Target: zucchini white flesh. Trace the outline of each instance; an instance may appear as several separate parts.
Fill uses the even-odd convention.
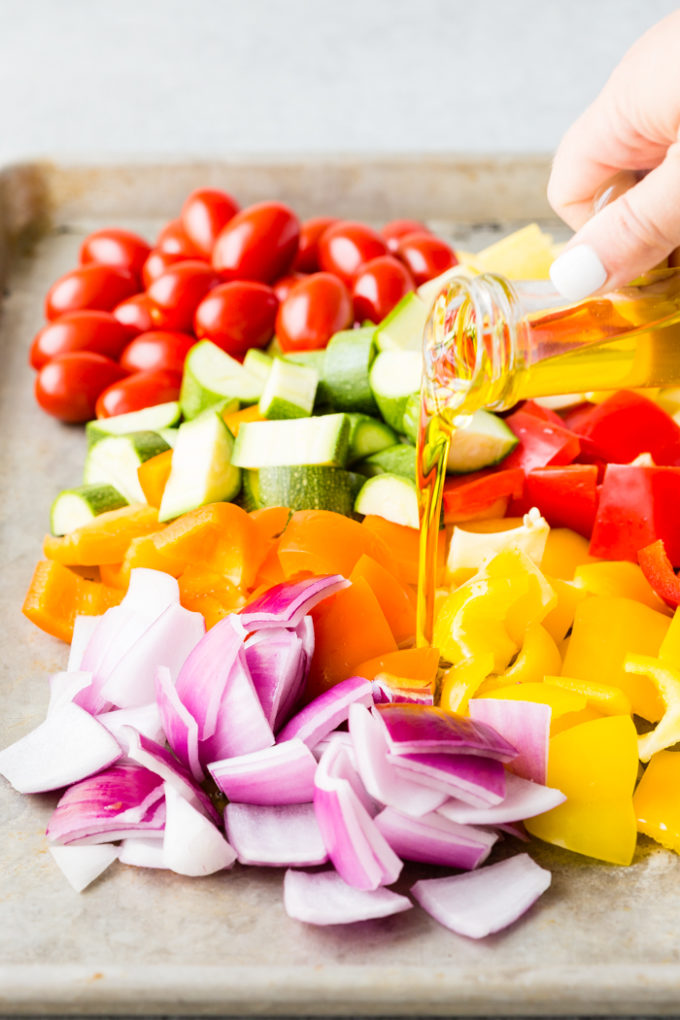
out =
[[[50,515],[50,527],[53,535],[62,536],[88,523],[99,514],[125,506],[128,502],[121,493],[110,484],[89,484],[62,491],[53,502]]]
[[[413,394],[420,391],[422,363],[421,354],[416,351],[392,350],[381,352],[374,361],[370,374],[370,384],[381,414],[387,423],[398,432],[403,432],[403,421],[408,399]]]
[[[356,466],[357,470],[370,477],[386,473],[399,475],[414,481],[416,480],[416,449],[410,444],[399,443],[382,450],[366,458]]]
[[[243,362],[243,367],[254,375],[258,377],[265,383],[275,359],[264,351],[256,348],[250,348],[246,353]]]
[[[98,441],[88,450],[85,460],[83,478],[84,484],[111,484],[129,502],[146,502],[137,474],[139,466],[147,460],[169,449],[169,445],[158,433],[150,431],[140,431],[121,436],[109,436]]]
[[[375,326],[366,327],[339,332],[330,339],[325,352],[324,367],[324,395],[334,410],[370,414],[375,414],[377,409],[369,378],[371,366],[375,357],[374,335]]]
[[[263,387],[263,380],[251,372],[210,341],[204,340],[196,344],[190,349],[185,362],[180,395],[180,406],[184,419],[191,420],[207,409],[228,400],[235,399],[245,405],[256,403],[260,398]]]
[[[375,331],[375,342],[379,351],[396,350],[414,350],[420,352],[422,348],[423,334],[429,311],[429,306],[415,293],[408,293],[401,300],[378,326]]]
[[[518,439],[502,419],[491,413],[484,410],[479,410],[473,414],[466,425],[455,430],[451,440],[447,462],[447,471],[453,473],[464,473],[476,471],[495,464],[505,458],[517,445]]]
[[[241,484],[241,471],[230,463],[235,439],[218,413],[209,411],[198,417],[180,426],[176,445],[173,450],[171,470],[164,490],[159,513],[159,521],[167,521],[204,504],[234,499],[238,492]]]
[[[350,425],[348,463],[353,463],[381,450],[394,445],[398,442],[398,435],[391,427],[381,420],[372,416],[352,413],[347,415]]]
[[[180,407],[178,401],[172,401],[148,407],[142,410],[91,421],[86,424],[86,435],[89,446],[108,435],[122,435],[140,431],[156,431],[176,425],[180,418]]]
[[[415,480],[411,480],[399,475],[384,473],[368,479],[362,487],[357,496],[354,507],[356,513],[363,515],[377,515],[395,523],[414,528],[419,527],[418,496]]]
[[[321,465],[344,467],[347,462],[349,426],[347,416],[343,414],[329,414],[312,418],[301,418],[278,421],[248,422],[242,424],[237,434],[232,461],[234,465],[244,468],[257,468],[296,465]]]
[[[419,391],[410,395],[406,402],[402,422],[402,432],[414,446],[417,443],[421,413],[421,393]]]
[[[170,448],[174,448],[176,444],[178,433],[178,428],[174,427],[169,427],[167,428],[160,428],[156,430],[159,436],[160,435]],[[237,407],[233,409],[238,409]]]
[[[312,415],[318,381],[318,375],[314,368],[276,359],[272,361],[259,403],[259,412],[268,419],[283,419],[305,417]]]
[[[254,509],[270,506],[286,506],[292,510],[315,509],[328,510],[348,516],[352,516],[356,495],[365,481],[364,477],[337,467],[293,465],[295,466],[270,467],[244,471],[243,487],[247,505]]]
[[[291,352],[283,356],[284,361],[312,368],[316,371],[318,378],[315,400],[315,408],[328,408],[330,404],[330,395],[324,380],[326,349],[318,350]]]

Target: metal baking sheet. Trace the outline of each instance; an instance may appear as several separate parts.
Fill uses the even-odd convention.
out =
[[[280,871],[241,868],[200,880],[115,865],[80,896],[71,890],[49,856],[43,831],[55,796],[21,797],[0,780],[0,1013],[344,1015],[477,1015],[672,1014],[680,1012],[680,858],[645,843],[631,868],[614,868],[532,842],[529,852],[553,872],[553,884],[526,919],[502,934],[477,943],[448,933],[418,909],[385,920],[329,930],[305,927],[284,915]],[[445,157],[423,160],[336,160],[93,168],[29,165],[0,172],[0,272],[4,277],[4,300],[0,317],[0,446],[2,578],[0,589],[0,747],[14,740],[42,719],[47,701],[47,675],[65,666],[67,646],[40,633],[19,612],[47,524],[49,504],[59,489],[79,481],[85,443],[81,429],[57,425],[34,406],[26,352],[42,320],[42,301],[49,283],[74,263],[81,238],[91,228],[113,223],[152,235],[162,220],[176,215],[183,197],[193,187],[210,184],[231,189],[244,202],[275,196],[291,202],[303,216],[323,212],[381,221],[397,216],[423,217],[472,249],[518,223],[550,217],[543,197],[548,163],[540,159],[457,160]]]

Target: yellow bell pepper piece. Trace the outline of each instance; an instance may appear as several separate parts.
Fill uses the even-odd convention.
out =
[[[603,718],[602,714],[588,704],[584,708],[578,711],[566,713],[552,721],[550,730],[551,736],[555,736],[563,731],[582,724],[588,722]]]
[[[546,675],[544,679],[546,684],[559,687],[570,692],[583,695],[592,708],[605,715],[632,715],[632,710],[629,700],[621,689],[592,681],[585,680],[556,675]]]
[[[628,673],[649,678],[658,690],[664,705],[663,714],[654,730],[638,737],[639,758],[644,762],[649,761],[652,755],[671,746],[680,741],[680,670],[662,662],[661,660],[642,655],[630,654],[625,659],[624,667]]]
[[[440,702],[440,707],[452,712],[463,713],[467,711],[469,699],[474,695],[494,668],[494,656],[488,652],[483,652],[471,659],[451,667],[443,675]]]
[[[676,667],[680,667],[680,609],[677,609],[672,619],[668,630],[661,644],[659,651],[659,658],[666,663]]]
[[[547,630],[555,641],[559,643],[564,639],[572,626],[577,605],[587,596],[587,592],[573,583],[547,574],[546,579],[553,590],[557,599],[556,605],[545,617],[542,622],[543,627]]]
[[[653,682],[646,676],[624,671],[624,661],[628,653],[656,656],[670,623],[669,618],[632,599],[604,596],[590,596],[577,606],[572,631],[564,658],[562,672],[566,676],[590,681],[620,688],[627,696],[635,713],[651,721],[660,719],[664,710],[663,702]]]
[[[658,611],[666,613],[666,606],[656,594],[646,579],[640,567],[635,563],[624,561],[611,561],[578,565],[574,573],[574,584],[590,593],[596,595],[626,597],[642,603]]]
[[[556,643],[542,624],[532,623],[527,628],[522,646],[515,660],[498,679],[504,680],[506,684],[515,683],[540,682],[548,674],[553,674],[561,669],[562,662]]]
[[[552,528],[549,533],[540,567],[544,573],[565,580],[572,580],[577,567],[584,564],[597,562],[596,558],[589,555],[589,544],[587,540],[575,532],[565,528]]]
[[[633,803],[637,818],[638,831],[650,837],[668,849],[680,852],[680,798],[677,793],[680,788],[680,753],[665,750],[657,753],[652,757],[635,792]]]
[[[530,682],[500,687],[487,693],[477,695],[480,697],[504,700],[515,700],[542,703],[551,707],[552,719],[558,718],[563,715],[585,709],[588,704],[585,696],[564,690],[539,682]]]
[[[525,822],[528,831],[547,842],[595,858],[617,864],[630,865],[635,850],[637,829],[632,797],[638,769],[637,736],[631,717],[615,716],[587,722],[570,728],[550,738],[547,785],[560,789],[567,797],[567,801],[552,810]]]

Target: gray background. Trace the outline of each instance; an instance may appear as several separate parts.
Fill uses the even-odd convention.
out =
[[[0,0],[0,164],[34,156],[87,160],[228,155],[232,153],[405,152],[551,152],[565,128],[596,93],[623,52],[642,31],[678,5],[666,0],[244,0]]]

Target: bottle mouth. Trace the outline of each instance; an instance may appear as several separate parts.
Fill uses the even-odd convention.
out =
[[[482,407],[501,409],[512,405],[518,354],[519,300],[510,282],[497,274],[484,274],[470,279],[462,276],[453,280],[434,302],[424,331],[423,354],[424,358],[423,379],[428,412],[446,417],[463,417]]]

